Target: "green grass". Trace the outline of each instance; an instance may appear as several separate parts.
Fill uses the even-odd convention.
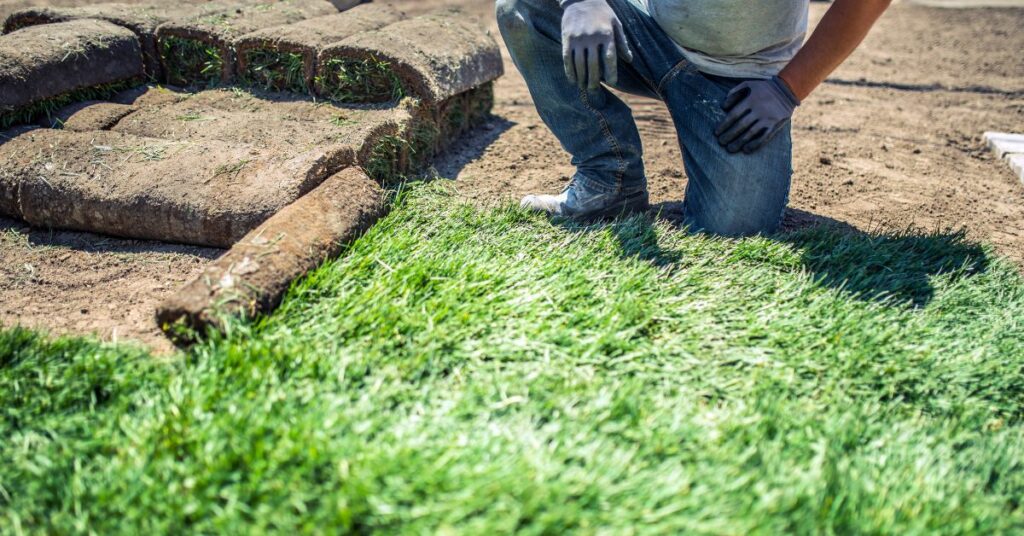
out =
[[[216,46],[194,39],[169,36],[161,39],[161,56],[165,67],[168,83],[184,86],[197,84],[212,87],[220,83],[224,62],[220,51]]]
[[[395,135],[383,135],[373,148],[369,160],[365,166],[366,173],[375,180],[386,185],[395,185],[409,170],[404,168],[408,167],[411,154],[414,149],[403,136]]]
[[[143,81],[133,79],[120,82],[79,89],[48,99],[37,102],[27,106],[12,109],[4,107],[0,109],[0,129],[5,129],[18,124],[30,124],[44,117],[49,121],[54,128],[62,126],[59,121],[53,120],[53,115],[63,107],[78,102],[107,99],[119,92],[137,86]]]
[[[248,66],[245,75],[248,82],[266,90],[285,90],[300,93],[307,93],[311,90],[306,83],[304,62],[302,54],[266,49],[253,49],[245,52]]]
[[[417,186],[401,196],[396,209],[346,253],[293,288],[281,309],[256,323],[231,322],[226,335],[209,339],[175,360],[154,359],[137,349],[66,338],[51,342],[21,329],[0,333],[0,532],[190,533],[545,533],[844,534],[998,534],[1024,531],[1024,282],[1015,267],[956,235],[851,235],[820,228],[775,237],[732,240],[687,236],[667,224],[636,218],[605,226],[565,227],[509,208],[483,211],[460,205],[440,185]]]
[[[399,78],[388,62],[371,57],[363,60],[343,59],[338,58],[327,60],[322,69],[323,74],[317,77],[317,81],[321,95],[331,100],[346,103],[368,103],[397,102],[405,96],[405,91]]]

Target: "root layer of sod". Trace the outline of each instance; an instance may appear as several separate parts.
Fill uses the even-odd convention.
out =
[[[1024,516],[1024,284],[1017,268],[955,234],[862,234],[819,228],[765,238],[728,240],[689,235],[668,224],[640,218],[586,227],[557,224],[510,207],[480,212],[434,186],[413,186],[369,233],[291,290],[279,312],[254,322],[240,322],[174,359],[157,359],[132,346],[46,338],[25,330],[0,330],[0,527],[39,533],[181,532],[628,533],[639,527],[657,534],[992,534],[1020,532]]]
[[[183,85],[189,85],[199,81],[209,87],[213,87],[221,81],[224,64],[221,50],[217,47],[199,40],[172,36],[162,38],[160,45],[163,64],[167,81],[172,84]]]

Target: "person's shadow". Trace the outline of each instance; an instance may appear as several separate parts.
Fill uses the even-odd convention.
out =
[[[967,277],[982,273],[987,269],[988,260],[985,248],[967,241],[962,231],[926,233],[909,229],[903,232],[866,232],[847,223],[796,209],[787,209],[782,230],[765,238],[791,244],[800,254],[798,270],[807,270],[818,284],[837,289],[857,299],[918,308],[927,305],[935,295],[932,278],[945,274]],[[668,267],[686,263],[685,253],[660,247],[658,235],[658,222],[665,222],[682,229],[682,203],[665,203],[654,206],[647,215],[618,220],[608,223],[586,226],[565,222],[561,223],[576,230],[610,229],[618,241],[623,256],[641,259],[660,267]],[[749,262],[758,262],[754,251]]]

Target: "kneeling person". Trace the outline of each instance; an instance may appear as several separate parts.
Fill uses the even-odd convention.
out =
[[[771,232],[779,226],[788,198],[792,174],[790,119],[797,106],[857,47],[891,0],[836,0],[805,46],[810,0],[497,0],[498,23],[515,64],[524,76],[540,116],[570,154],[577,173],[561,195],[528,195],[522,205],[556,216],[594,220],[648,209],[648,195],[639,133],[629,107],[602,85],[664,101],[675,123],[689,180],[684,203],[684,219],[691,230],[734,236]]]

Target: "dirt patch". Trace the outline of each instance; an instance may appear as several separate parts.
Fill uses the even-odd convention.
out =
[[[85,233],[56,231],[28,227],[22,222],[0,218],[0,298],[0,326],[20,326],[48,330],[56,334],[76,334],[93,333],[105,340],[137,340],[163,354],[174,348],[153,322],[152,313],[158,304],[200,273],[207,264],[222,254],[222,250],[118,239]]]
[[[896,87],[908,90],[923,89],[943,89],[973,92],[1015,93],[1017,97],[1024,96],[1024,19],[1024,9],[940,9],[902,4],[890,9],[880,20],[858,51],[831,77],[834,83],[849,83]],[[823,13],[824,9],[814,9],[815,20]]]
[[[366,4],[332,15],[314,18],[294,24],[264,29],[241,37],[235,42],[239,76],[248,82],[268,89],[289,90],[301,93],[309,93],[313,91],[317,57],[324,47],[360,33],[379,29],[402,18],[402,14],[390,6],[382,4]]]
[[[322,96],[342,102],[384,102],[406,96],[418,98],[428,105],[435,105],[494,80],[504,74],[500,50],[494,38],[459,12],[442,11],[393,24],[379,30],[358,35],[323,49],[318,60],[318,91]]]
[[[211,7],[200,15],[177,20],[161,25],[157,31],[162,67],[169,83],[181,85],[200,83],[214,85],[232,80],[236,69],[235,60],[234,40],[246,34],[269,27],[291,24],[314,17],[330,15],[338,12],[333,4],[325,0],[290,0],[286,2],[266,2],[259,0],[235,1],[211,3]]]
[[[131,31],[107,22],[94,20],[81,20],[48,25],[29,27],[0,37],[0,129],[15,123],[30,122],[40,115],[47,115],[73,100],[85,100],[81,97],[103,98],[127,84],[138,83],[144,76],[142,53],[138,40]]]
[[[252,316],[275,308],[293,281],[339,253],[342,247],[365,232],[384,212],[383,192],[377,183],[357,168],[350,168],[329,178],[321,185],[272,217],[234,246],[227,254],[204,270],[201,275],[162,304],[157,312],[157,320],[162,329],[174,333],[180,328],[201,329],[215,324],[225,315],[242,314]]]

